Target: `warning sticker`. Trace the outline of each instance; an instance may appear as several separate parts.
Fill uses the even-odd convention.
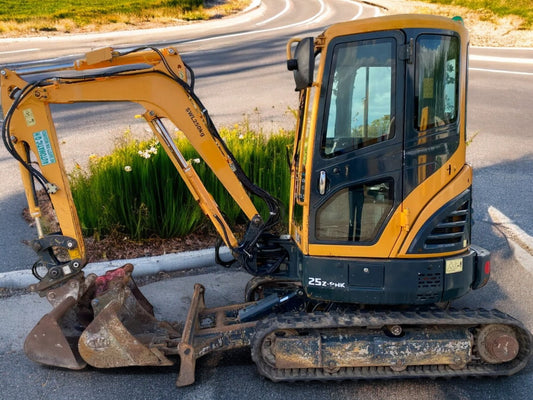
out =
[[[43,166],[55,163],[56,161],[55,157],[49,138],[48,134],[46,130],[42,130],[33,134],[34,139],[37,149],[39,157],[41,161],[41,165]]]
[[[30,108],[23,110],[23,115],[25,119],[26,123],[28,127],[34,126],[36,123],[36,121],[33,112]]]
[[[424,78],[423,81],[423,99],[433,99],[434,95],[433,91],[434,85],[434,79],[432,78]]]

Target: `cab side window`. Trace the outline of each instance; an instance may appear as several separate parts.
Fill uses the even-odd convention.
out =
[[[447,125],[456,121],[457,117],[459,84],[458,80],[459,68],[459,41],[457,37],[437,35],[422,35],[417,39],[416,61],[417,71],[416,91],[418,106],[416,112],[416,126],[419,131],[424,131],[435,127]]]
[[[394,199],[393,184],[392,180],[385,180],[370,183],[351,186],[338,191],[326,201],[324,205],[317,211],[315,236],[320,240],[330,241],[370,242],[374,240],[383,222],[392,208]]]
[[[394,114],[394,82],[395,70],[394,57],[395,41],[391,39],[379,39],[338,44],[334,51],[332,69],[329,76],[327,122],[322,141],[322,154],[326,157],[332,157],[386,140],[393,136]]]

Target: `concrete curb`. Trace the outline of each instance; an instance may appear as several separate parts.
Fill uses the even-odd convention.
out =
[[[249,6],[245,8],[242,12],[243,13],[249,12],[250,11],[260,6],[262,2],[262,0],[252,0],[252,1]]]
[[[143,276],[156,274],[160,272],[173,272],[183,270],[205,267],[215,265],[215,253],[214,248],[204,249],[205,250],[183,252],[151,257],[146,257],[134,259],[120,260],[113,260],[104,262],[92,263],[87,264],[83,270],[86,274],[93,273],[100,275],[104,274],[107,270],[119,267],[127,263],[133,264],[135,268],[133,274],[134,277],[139,276]],[[0,273],[0,288],[21,289],[28,287],[29,285],[37,283],[37,279],[32,274],[29,270]],[[231,259],[231,254],[228,248],[221,248],[220,255],[225,259]]]
[[[382,9],[388,11],[389,9],[387,6],[383,5],[376,1],[368,0],[363,0],[359,2]]]

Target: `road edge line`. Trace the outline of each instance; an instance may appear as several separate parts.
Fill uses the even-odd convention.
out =
[[[488,211],[489,215],[493,222],[499,226],[501,233],[508,239],[512,251],[516,259],[529,273],[533,274],[533,238],[517,225],[509,218],[504,214],[493,206],[489,206]]]

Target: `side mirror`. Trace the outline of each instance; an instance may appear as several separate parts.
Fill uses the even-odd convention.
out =
[[[287,45],[287,67],[289,71],[293,71],[296,86],[295,90],[299,91],[312,85],[314,72],[314,37],[308,37],[303,39],[291,39]],[[294,52],[294,57],[291,53],[291,45],[296,42],[298,43]]]

